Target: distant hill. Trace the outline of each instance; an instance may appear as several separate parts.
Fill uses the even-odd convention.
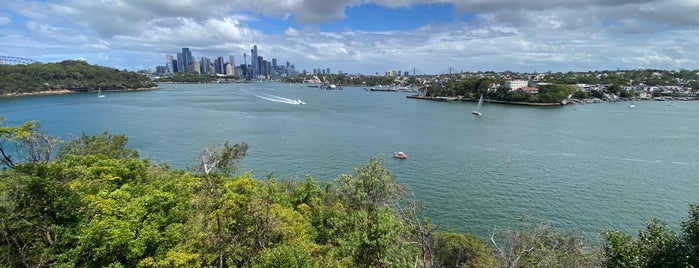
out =
[[[145,76],[134,72],[122,71],[113,68],[91,65],[83,61],[68,60],[56,63],[37,63],[26,65],[0,65],[0,95],[24,94],[33,93],[71,90],[72,91],[95,91],[99,89],[103,91],[118,90],[146,89],[156,87],[156,83]]]

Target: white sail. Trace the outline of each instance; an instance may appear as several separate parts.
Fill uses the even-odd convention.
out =
[[[480,110],[483,104],[483,95],[481,95],[479,100],[478,103],[475,108],[472,112],[472,114],[481,116],[479,115],[483,114],[481,113]]]

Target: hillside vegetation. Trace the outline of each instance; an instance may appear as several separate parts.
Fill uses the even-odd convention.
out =
[[[546,224],[524,222],[520,228],[496,230],[486,239],[472,234],[441,230],[424,217],[425,212],[408,187],[397,182],[394,176],[384,168],[382,158],[370,158],[366,164],[333,180],[320,181],[310,177],[300,180],[278,180],[271,174],[263,178],[256,178],[250,173],[236,173],[239,161],[245,157],[248,146],[244,143],[215,145],[203,149],[192,169],[187,171],[175,169],[140,158],[138,151],[126,148],[128,137],[106,133],[96,136],[83,135],[71,141],[62,142],[47,134],[35,120],[19,126],[4,126],[0,118],[0,162],[5,168],[0,171],[0,264],[10,267],[409,267],[675,267],[699,266],[699,210],[693,206],[680,234],[676,234],[661,221],[655,219],[637,238],[614,231],[606,231],[601,247],[590,247],[584,238],[574,233],[561,232]]]
[[[158,86],[147,77],[137,73],[100,66],[91,65],[83,61],[67,60],[56,63],[37,63],[26,65],[0,65],[0,95],[31,93],[46,91],[71,90],[78,91],[95,91],[99,89],[104,91],[152,88]]]

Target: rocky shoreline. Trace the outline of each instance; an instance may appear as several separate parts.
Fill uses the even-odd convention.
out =
[[[445,102],[457,101],[470,102],[477,102],[477,99],[471,99],[459,97],[438,97],[415,95],[410,95],[405,98],[427,100]],[[493,103],[506,104],[511,105],[534,106],[561,106],[569,103],[538,103],[518,102],[504,101],[488,99],[484,99],[484,102]]]
[[[582,99],[571,99],[565,100],[560,103],[538,103],[518,102],[504,101],[489,99],[485,99],[483,102],[513,105],[532,106],[561,106],[573,104],[587,104],[607,102],[616,102],[639,101],[694,101],[699,99],[698,97],[680,97],[664,96],[666,97],[642,98],[624,98],[602,99],[598,98]],[[406,98],[417,99],[445,102],[458,101],[475,102],[478,100],[459,97],[438,97],[415,95],[410,95]]]
[[[0,94],[0,97],[18,97],[27,96],[46,95],[50,95],[71,94],[75,93],[94,92],[98,92],[94,90],[80,90],[62,89],[59,90],[55,90],[41,91],[34,92],[14,93]],[[157,87],[151,87],[149,88],[128,89],[116,90],[105,90],[102,92],[114,92],[135,91],[147,91],[160,89]]]

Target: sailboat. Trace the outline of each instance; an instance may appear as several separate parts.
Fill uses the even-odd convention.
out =
[[[98,88],[98,98],[102,98],[106,97],[105,95],[101,93],[101,88]]]
[[[472,114],[479,116],[483,114],[480,111],[480,110],[483,104],[483,95],[481,95],[478,103],[474,110],[473,109]]]

